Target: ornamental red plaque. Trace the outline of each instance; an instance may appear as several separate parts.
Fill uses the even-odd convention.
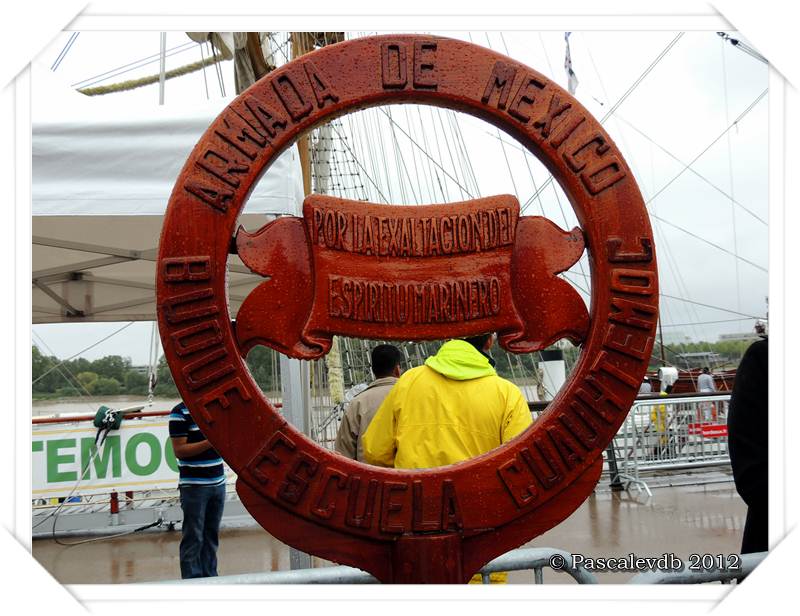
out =
[[[534,352],[565,336],[577,343],[583,340],[588,328],[588,313],[576,290],[555,275],[576,263],[584,248],[582,233],[577,228],[568,233],[542,217],[519,218],[519,204],[514,196],[497,196],[458,204],[412,207],[374,205],[313,194],[304,201],[304,219],[280,218],[251,235],[240,229],[235,240],[239,257],[251,270],[270,278],[249,295],[238,312],[235,329],[243,353],[260,343],[297,358],[314,359],[328,352],[333,334],[394,340],[441,339],[445,328],[451,338],[496,330],[502,346],[513,352]]]
[[[427,36],[401,35],[358,39],[322,48],[273,71],[235,99],[216,119],[190,155],[173,190],[163,228],[157,269],[158,317],[163,344],[177,387],[204,433],[238,475],[237,490],[248,511],[274,536],[306,552],[366,570],[385,582],[463,582],[488,561],[553,527],[573,512],[594,488],[602,467],[602,452],[627,414],[648,364],[657,321],[658,287],[652,233],[640,193],[625,160],[598,122],[569,94],[537,72],[502,55],[462,41]],[[570,379],[534,425],[511,442],[477,458],[453,466],[413,471],[369,467],[322,449],[286,422],[253,382],[242,358],[251,347],[261,343],[295,358],[314,359],[328,352],[333,334],[391,340],[462,337],[496,330],[501,345],[511,352],[532,352],[566,336],[583,349]],[[485,119],[515,137],[553,172],[575,209],[581,227],[565,231],[545,218],[520,216],[518,201],[510,195],[419,207],[375,205],[316,195],[306,198],[302,217],[279,218],[251,234],[235,226],[253,184],[277,155],[308,129],[350,111],[390,103],[420,103],[447,107]],[[232,324],[226,299],[226,265],[231,250],[265,280],[246,298]],[[576,262],[586,248],[593,278],[590,311],[572,287],[557,275]]]

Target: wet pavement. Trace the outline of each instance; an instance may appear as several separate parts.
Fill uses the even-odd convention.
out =
[[[673,553],[686,562],[692,553],[738,554],[746,510],[731,481],[722,476],[722,481],[697,485],[680,485],[680,478],[664,482],[674,484],[658,487],[651,481],[652,495],[610,491],[601,485],[573,515],[558,526],[532,541],[525,547],[552,547],[593,558],[626,556],[657,557],[665,553]],[[50,539],[34,539],[33,556],[61,583],[127,583],[179,579],[178,545],[180,540],[180,531],[158,530],[68,547],[59,545]],[[223,528],[220,534],[219,573],[223,575],[283,570],[290,569],[288,547],[257,526],[242,528]],[[595,573],[600,583],[625,583],[634,573]],[[575,583],[568,575],[544,568],[544,583]],[[533,583],[533,572],[510,572],[509,583]],[[314,558],[314,566],[324,566],[327,562]],[[81,537],[68,537],[63,542],[79,541]]]
[[[746,512],[746,507],[736,492],[732,482],[701,485],[653,488],[651,497],[623,492],[597,491],[567,520],[529,543],[529,547],[553,547],[593,558],[623,557],[631,553],[638,557],[657,557],[669,552],[687,562],[691,554],[738,554]],[[636,573],[595,573],[600,583],[624,583]],[[573,583],[568,576],[546,568],[543,580],[547,583]],[[533,575],[525,572],[515,572],[510,575],[510,582],[529,582]]]

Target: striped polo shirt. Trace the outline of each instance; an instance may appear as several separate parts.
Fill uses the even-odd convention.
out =
[[[213,448],[209,448],[201,453],[186,459],[177,459],[179,470],[179,486],[216,486],[225,482],[225,474],[223,466],[223,460]],[[181,402],[173,408],[169,417],[169,432],[171,437],[186,437],[189,444],[206,440],[204,436],[195,422],[185,404]]]

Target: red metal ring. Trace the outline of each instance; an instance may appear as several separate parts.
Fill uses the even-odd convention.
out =
[[[273,71],[235,99],[212,124],[187,159],[173,191],[163,226],[157,268],[158,316],[164,350],[178,388],[204,433],[238,475],[238,491],[253,516],[276,537],[307,552],[367,570],[383,581],[464,581],[488,560],[544,532],[568,516],[592,490],[599,476],[603,451],[626,416],[648,364],[657,322],[658,286],[652,231],[638,187],[619,150],[597,121],[573,97],[543,75],[507,57],[466,42],[430,36],[394,35],[358,39],[322,48]],[[340,115],[365,107],[393,103],[422,103],[450,108],[484,119],[516,138],[548,167],[568,195],[585,235],[592,270],[591,329],[572,376],[533,427],[502,447],[465,463],[421,471],[405,471],[365,466],[326,451],[287,424],[254,383],[238,351],[231,327],[226,294],[227,255],[239,214],[254,183],[276,156],[309,129]],[[454,572],[443,577],[425,567],[425,558],[436,568]],[[423,573],[407,571],[416,558]]]

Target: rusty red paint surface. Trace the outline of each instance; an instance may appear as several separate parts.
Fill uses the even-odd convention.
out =
[[[563,337],[582,343],[588,329],[588,312],[576,290],[555,275],[572,267],[585,249],[580,229],[565,232],[542,217],[519,218],[519,202],[510,194],[453,204],[415,207],[377,205],[312,194],[304,202],[304,219],[280,218],[252,234],[240,229],[235,240],[239,257],[251,270],[268,278],[245,300],[236,317],[236,336],[243,354],[259,343],[296,358],[316,359],[329,351],[333,335],[393,340],[442,339],[444,327],[448,337],[465,337],[491,331],[498,332],[501,346],[513,352],[534,352]]]
[[[599,124],[574,98],[539,73],[495,52],[461,41],[426,36],[402,35],[356,39],[321,49],[275,70],[242,94],[219,115],[192,152],[177,181],[164,222],[157,271],[159,324],[164,348],[177,385],[203,432],[238,474],[237,491],[253,516],[276,537],[304,551],[367,570],[385,582],[465,582],[482,564],[553,527],[571,513],[593,489],[602,467],[601,453],[625,417],[647,366],[657,321],[658,286],[652,233],[642,199],[625,159]],[[243,360],[244,349],[261,342],[298,358],[324,355],[334,333],[384,339],[436,339],[497,330],[502,344],[511,351],[529,352],[564,336],[583,343],[582,355],[566,385],[532,428],[501,448],[461,464],[418,472],[368,467],[322,449],[285,422],[250,377]],[[314,196],[305,201],[303,218],[282,218],[251,234],[236,230],[237,219],[252,185],[277,154],[312,127],[344,113],[369,106],[405,102],[444,106],[482,118],[515,137],[550,169],[573,203],[581,228],[566,232],[544,218],[519,216],[519,204],[510,196],[415,208],[370,205]],[[225,271],[232,245],[252,270],[268,277],[244,302],[234,329],[226,302]],[[592,296],[589,314],[574,289],[556,275],[579,257],[586,246],[592,271]]]

